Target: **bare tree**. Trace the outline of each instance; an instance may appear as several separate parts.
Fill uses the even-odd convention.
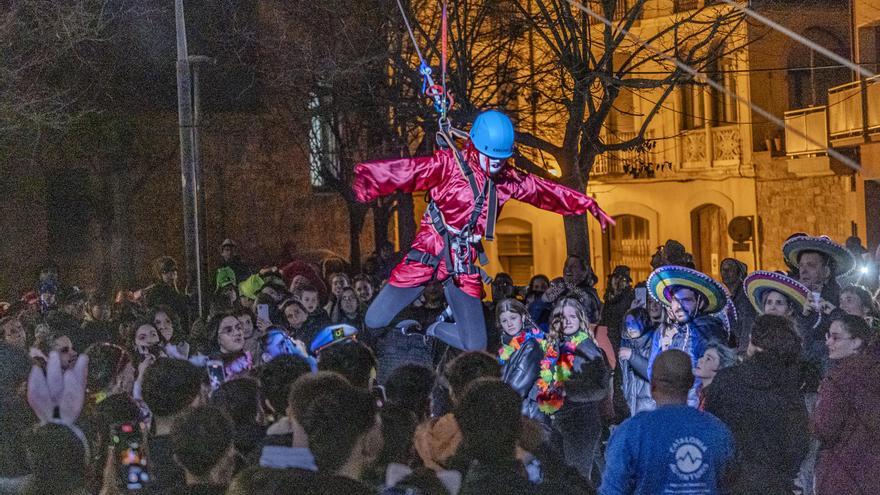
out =
[[[744,18],[729,8],[710,5],[676,14],[672,21],[639,35],[645,44],[635,41],[626,34],[642,19],[647,0],[590,0],[587,6],[611,21],[611,26],[597,22],[566,0],[514,0],[521,21],[527,24],[529,34],[524,41],[530,54],[529,65],[523,68],[528,74],[528,81],[518,89],[531,101],[532,130],[522,124],[516,138],[528,156],[550,155],[561,170],[561,182],[578,190],[584,191],[596,158],[603,153],[637,148],[645,145],[648,126],[673,93],[676,87],[693,82],[689,76],[664,57],[670,57],[703,71],[719,58],[734,52],[745,44],[741,29]],[[609,120],[616,111],[628,111],[616,107],[619,95],[631,93],[651,96],[650,110],[638,116],[640,122],[633,136],[626,139],[614,139]],[[590,253],[585,217],[566,217],[565,226],[568,252],[584,255]]]

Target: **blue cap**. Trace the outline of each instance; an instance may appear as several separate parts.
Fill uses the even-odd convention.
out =
[[[338,342],[353,338],[357,335],[358,331],[355,327],[347,324],[335,324],[326,327],[317,332],[311,342],[310,349],[310,353],[316,355],[322,350]]]

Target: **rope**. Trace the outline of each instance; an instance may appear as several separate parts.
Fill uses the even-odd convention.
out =
[[[448,53],[447,49],[448,43],[448,0],[443,0],[441,24],[442,33],[441,38],[441,61],[442,89],[443,99],[440,111],[441,115],[440,121],[442,126],[446,120],[448,107],[447,104],[447,61]]]
[[[437,85],[432,76],[432,70],[425,60],[417,42],[414,32],[401,0],[397,0],[397,4],[406,28],[420,63],[419,72],[423,78],[422,93],[434,101],[435,110],[441,115],[440,120],[441,127],[448,126],[448,121],[446,116],[448,109],[453,106],[454,100],[446,91],[447,45],[448,40],[447,29],[447,0],[443,1],[443,11],[442,24],[443,28],[441,53],[442,85]]]

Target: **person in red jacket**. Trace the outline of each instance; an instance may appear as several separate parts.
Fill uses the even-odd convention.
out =
[[[356,166],[353,193],[361,203],[399,191],[407,193],[427,190],[432,198],[406,259],[394,268],[388,283],[370,306],[364,319],[368,328],[386,327],[398,313],[417,298],[428,282],[438,280],[443,282],[445,295],[455,321],[440,321],[429,326],[426,333],[462,350],[484,350],[486,346],[485,324],[480,301],[483,280],[488,279],[475,262],[483,256],[480,242],[482,238],[493,240],[495,219],[504,203],[513,198],[543,209],[566,215],[582,214],[588,211],[598,219],[603,229],[614,222],[593,199],[582,193],[506,166],[505,161],[513,154],[514,128],[509,118],[497,110],[487,110],[477,117],[470,132],[470,139],[462,152],[452,147],[436,151],[432,156],[383,160],[361,163]]]

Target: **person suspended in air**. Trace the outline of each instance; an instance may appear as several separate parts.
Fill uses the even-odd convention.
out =
[[[425,328],[425,333],[461,350],[485,350],[487,337],[481,302],[482,282],[489,279],[476,263],[485,261],[481,239],[493,240],[496,217],[507,200],[515,199],[562,215],[577,215],[589,212],[598,219],[603,229],[614,221],[599,207],[597,202],[586,194],[504,165],[513,154],[514,128],[509,118],[498,110],[486,110],[475,119],[463,151],[457,150],[447,134],[447,148],[438,150],[431,156],[382,160],[360,163],[355,168],[353,191],[358,201],[365,203],[396,192],[428,191],[431,199],[409,253],[392,271],[389,282],[370,305],[365,317],[367,328],[385,328],[399,312],[415,300],[431,280],[442,281],[449,309],[439,321]]]

